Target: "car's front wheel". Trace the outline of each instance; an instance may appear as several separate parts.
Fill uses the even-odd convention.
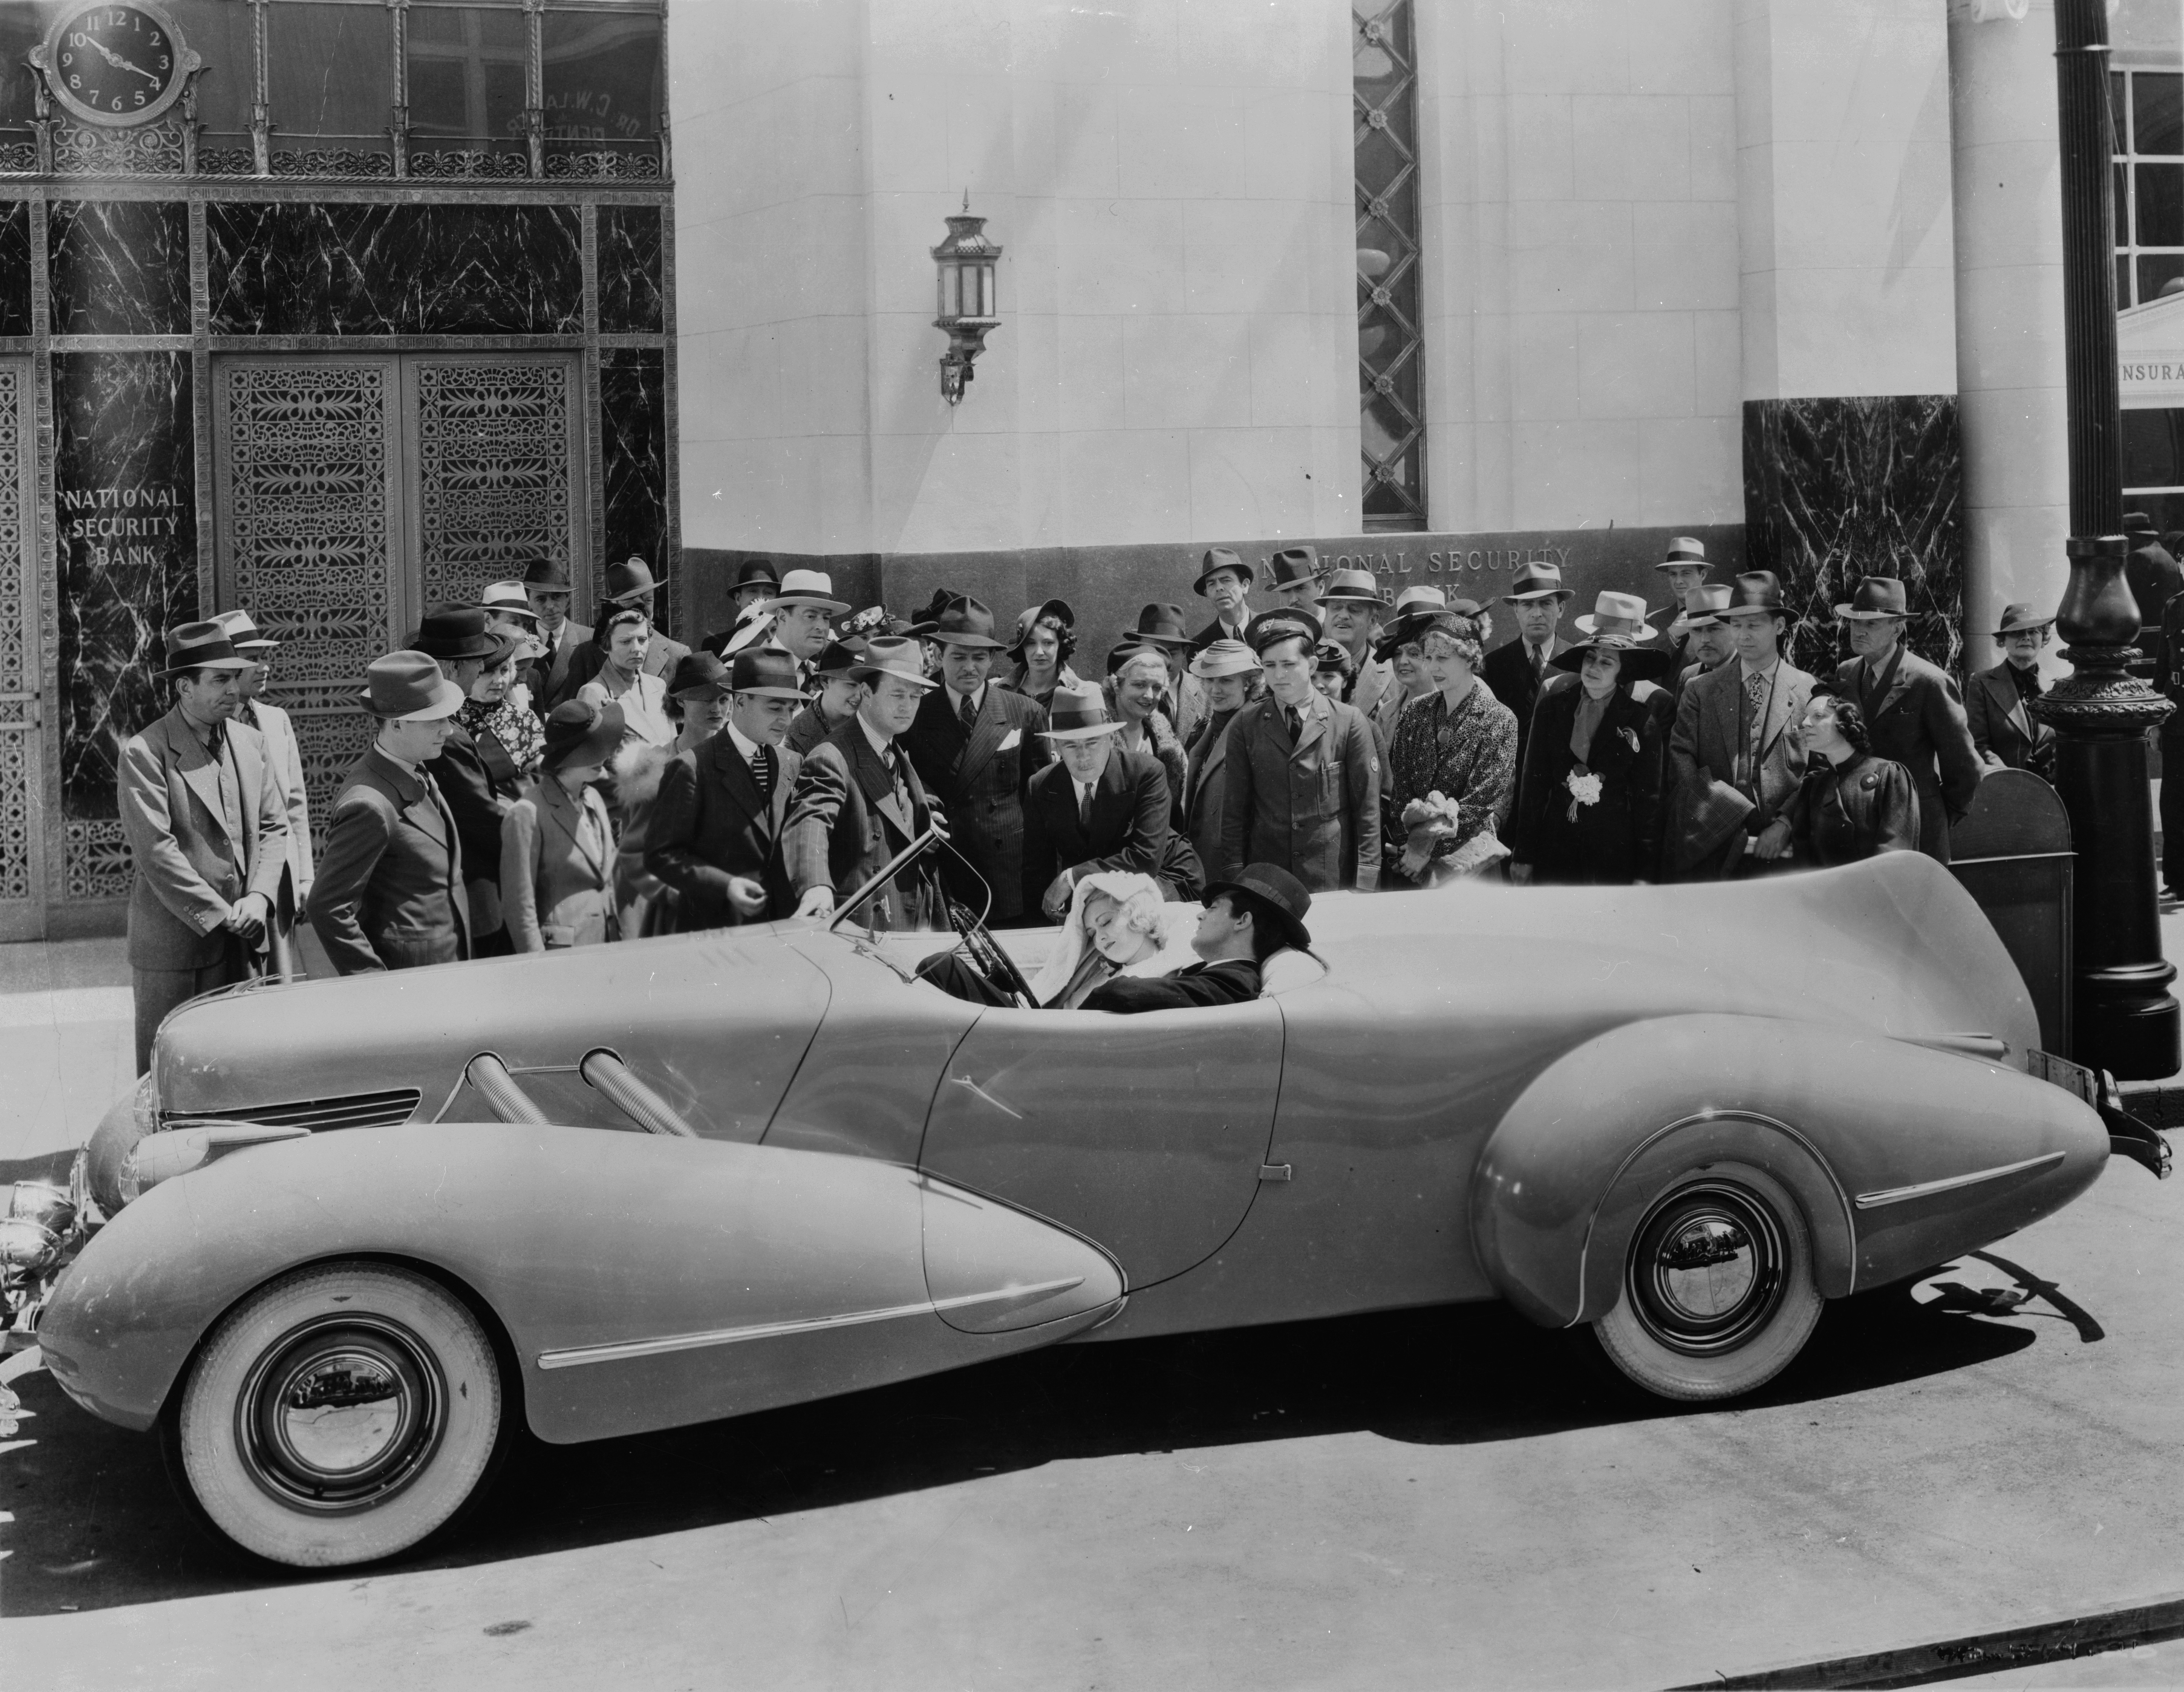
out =
[[[504,1435],[502,1379],[489,1337],[471,1310],[431,1279],[380,1264],[320,1265],[276,1279],[242,1301],[214,1330],[189,1371],[171,1431],[183,1482],[213,1525],[246,1550],[285,1565],[319,1568],[366,1562],[404,1551],[453,1520],[491,1471]]]
[[[1821,1313],[1810,1232],[1794,1198],[1779,1182],[1758,1168],[1723,1162],[1679,1176],[1647,1209],[1630,1237],[1620,1298],[1594,1327],[1606,1355],[1632,1381],[1656,1394],[1685,1401],[1721,1399],[1751,1391],[1780,1372],[1803,1347]]]

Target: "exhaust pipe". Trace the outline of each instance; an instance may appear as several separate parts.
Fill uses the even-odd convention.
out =
[[[496,1055],[488,1053],[475,1056],[465,1070],[466,1080],[479,1092],[496,1117],[504,1123],[544,1126],[550,1121],[522,1090],[503,1062]]]
[[[699,1136],[664,1098],[636,1076],[613,1052],[600,1047],[582,1058],[579,1071],[586,1081],[604,1094],[632,1120],[651,1134],[691,1138]]]

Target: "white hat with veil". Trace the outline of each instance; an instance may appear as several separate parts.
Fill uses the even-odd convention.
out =
[[[1198,961],[1190,942],[1203,907],[1197,904],[1166,902],[1160,884],[1147,874],[1123,872],[1101,872],[1080,878],[1072,887],[1070,909],[1052,951],[1030,986],[1039,1005],[1050,1005],[1071,986],[1084,961],[1089,941],[1084,920],[1085,906],[1091,895],[1104,895],[1121,907],[1121,924],[1146,948],[1143,956],[1116,968],[1115,974],[1147,977],[1162,975]]]

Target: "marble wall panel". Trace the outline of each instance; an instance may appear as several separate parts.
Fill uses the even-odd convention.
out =
[[[56,422],[55,485],[64,815],[70,821],[114,818],[119,746],[165,709],[156,680],[168,627],[198,617],[192,366],[186,353],[56,353],[53,358],[53,408]]]
[[[506,333],[577,335],[582,328],[581,232],[578,211],[569,205],[333,204],[271,202],[212,204],[207,210],[210,330],[216,334],[359,335]]]
[[[660,333],[665,329],[662,209],[656,206],[605,206],[599,209],[598,252],[600,328],[605,333]]]
[[[1907,638],[1913,649],[1953,672],[1963,671],[1964,585],[1961,457],[1956,397],[1947,394],[1752,400],[1743,406],[1743,462],[1748,568],[1774,570],[1798,618],[1790,651],[1800,667],[1823,674],[1847,653],[1831,613],[1865,575],[1892,576],[1903,580],[1914,613]]]
[[[0,204],[0,335],[27,335],[32,333],[30,258],[29,203],[19,200]]]
[[[179,201],[55,201],[47,219],[52,332],[98,335],[187,333],[191,326],[187,205]]]
[[[600,399],[604,515],[604,561],[623,560],[634,552],[648,560],[657,575],[671,570],[666,482],[666,408],[663,353],[658,349],[609,349],[601,355]],[[676,596],[662,595],[660,604],[664,617]]]

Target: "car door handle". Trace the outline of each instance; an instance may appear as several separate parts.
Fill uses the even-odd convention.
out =
[[[1020,1114],[985,1092],[967,1074],[953,1078],[953,1084],[965,1088],[979,1099],[1015,1120],[1023,1120]]]

